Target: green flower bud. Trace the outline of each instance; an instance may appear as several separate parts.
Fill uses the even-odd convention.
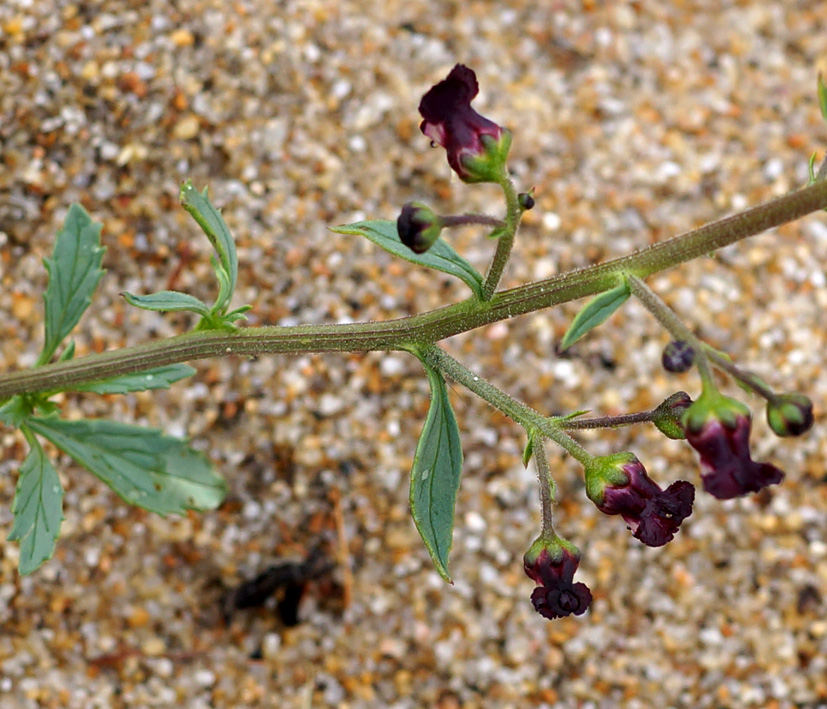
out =
[[[768,403],[767,410],[767,419],[770,427],[777,436],[784,437],[801,435],[810,429],[814,422],[812,407],[812,401],[804,395],[796,393],[780,395],[776,400]]]
[[[397,221],[397,231],[401,242],[417,254],[425,253],[436,241],[439,237],[443,226],[442,219],[426,205],[420,202],[408,202],[403,207]]]
[[[681,422],[684,413],[693,402],[687,393],[681,391],[670,396],[657,407],[652,420],[655,426],[666,436],[671,439],[685,439],[685,433]]]

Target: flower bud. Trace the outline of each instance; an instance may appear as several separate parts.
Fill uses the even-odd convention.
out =
[[[655,409],[652,421],[661,433],[671,439],[686,439],[685,433],[681,422],[684,412],[688,409],[692,402],[691,398],[685,392],[681,391],[672,395],[665,400]]]
[[[689,343],[675,340],[668,343],[664,349],[662,355],[662,365],[667,371],[675,373],[682,373],[688,371],[691,367],[694,361],[695,355],[695,350]]]
[[[479,91],[475,72],[464,65],[457,64],[451,71],[446,79],[433,86],[425,95],[419,105],[419,111],[424,119],[420,125],[421,131],[435,143],[445,148],[450,166],[465,183],[486,182],[501,182],[506,172],[505,163],[511,143],[511,132],[477,113],[470,104]]]
[[[604,514],[622,516],[635,538],[652,547],[662,546],[672,540],[683,520],[691,515],[694,498],[694,487],[687,481],[677,481],[664,490],[648,476],[647,471],[633,453],[625,452],[613,455],[594,458],[586,467],[586,483],[587,495]]]
[[[779,437],[796,436],[801,435],[810,429],[814,422],[812,401],[807,397],[798,393],[792,393],[779,396],[774,400],[769,402],[767,408],[767,419],[770,427]]]
[[[586,611],[593,599],[588,587],[581,582],[573,583],[573,577],[578,567],[581,555],[576,546],[558,536],[543,534],[535,540],[524,556],[524,566],[526,574],[539,585],[532,593],[531,600],[538,613],[549,620],[571,615],[580,615]]]
[[[518,202],[521,208],[525,211],[531,210],[536,204],[533,194],[534,191],[532,187],[532,190],[518,194]]]
[[[749,447],[749,436],[751,428],[751,416],[748,408],[739,402],[715,392],[706,392],[685,411],[682,419],[687,441],[699,453],[704,489],[718,499],[729,499],[762,489],[767,486],[780,483],[784,476],[783,472],[771,464],[756,462],[751,459]]]
[[[397,231],[402,243],[418,254],[426,252],[439,237],[443,227],[441,218],[426,205],[420,202],[408,202],[403,207],[397,221]]]

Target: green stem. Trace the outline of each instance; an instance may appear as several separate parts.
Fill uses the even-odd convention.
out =
[[[710,345],[704,344],[703,347],[706,354],[714,366],[726,372],[772,404],[777,403],[779,399],[778,395],[770,389],[755,375],[739,368],[728,358]]]
[[[479,225],[490,226],[496,228],[504,228],[507,222],[492,216],[480,214],[467,213],[462,215],[440,216],[439,219],[441,225],[445,228],[470,225]]]
[[[339,352],[382,350],[406,350],[414,346],[426,346],[457,334],[499,321],[599,293],[615,285],[618,275],[645,277],[699,257],[745,238],[827,207],[827,181],[815,184],[739,214],[724,219],[631,254],[597,265],[563,274],[498,293],[489,302],[478,302],[472,299],[410,317],[380,322],[311,326],[245,328],[233,333],[214,331],[189,333],[166,339],[0,376],[0,401],[20,393],[70,391],[79,385],[174,363],[228,355],[255,356],[280,353]]]
[[[553,513],[553,506],[556,500],[556,484],[551,474],[545,447],[545,441],[541,438],[535,442],[534,451],[534,457],[537,470],[540,490],[542,518],[542,531],[544,535],[554,536]]]
[[[547,417],[512,397],[466,367],[443,350],[435,345],[419,351],[419,355],[424,361],[481,398],[529,431],[536,429],[544,436],[554,441],[582,464],[592,460],[592,456],[570,436],[563,431],[555,419]]]
[[[507,208],[505,231],[498,239],[496,250],[482,289],[482,301],[490,301],[498,286],[510,256],[517,231],[522,210],[519,204],[518,195],[513,182],[508,176],[504,174],[501,184],[506,200]]]
[[[695,351],[695,362],[702,380],[704,390],[712,390],[716,388],[705,349],[702,342],[680,319],[655,292],[648,287],[643,280],[635,276],[629,276],[628,281],[631,291],[639,300],[671,335],[674,339],[688,343]]]

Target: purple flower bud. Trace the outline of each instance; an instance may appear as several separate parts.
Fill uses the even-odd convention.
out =
[[[528,192],[518,193],[518,202],[521,208],[526,211],[533,209],[536,203],[533,193],[534,192],[533,188]]]
[[[419,110],[424,119],[420,125],[421,131],[433,141],[446,149],[448,161],[451,167],[464,182],[501,182],[505,171],[505,162],[511,142],[511,133],[478,113],[470,107],[471,102],[478,92],[478,85],[474,71],[458,63],[451,71],[446,79],[433,86],[420,101]]]
[[[661,433],[671,439],[685,439],[685,433],[681,422],[684,413],[693,402],[686,392],[681,391],[672,395],[665,400],[655,409],[652,421]]]
[[[814,422],[812,401],[804,395],[796,393],[779,395],[776,400],[769,402],[767,408],[767,420],[773,432],[782,437],[801,435],[810,429]]]
[[[589,588],[581,582],[573,583],[573,577],[579,565],[580,553],[576,546],[558,536],[550,537],[541,535],[532,545],[524,557],[524,566],[526,574],[539,585],[532,593],[531,600],[538,613],[550,620],[570,615],[582,615],[590,605],[592,598]]]
[[[441,218],[437,215],[425,204],[418,202],[408,202],[403,207],[397,221],[397,231],[401,242],[417,254],[425,253],[439,237],[443,226]]]
[[[694,362],[695,354],[694,348],[687,342],[675,340],[668,343],[664,349],[662,355],[662,365],[667,371],[675,373],[682,373],[688,371]]]
[[[718,499],[729,499],[760,490],[767,486],[780,483],[784,476],[783,472],[772,464],[756,462],[751,459],[749,447],[749,438],[751,427],[751,416],[746,406],[717,392],[705,393],[684,413],[683,422],[687,441],[699,453],[704,489]]]
[[[587,494],[601,512],[610,515],[620,514],[628,525],[634,537],[650,547],[661,546],[671,541],[683,521],[691,514],[694,498],[694,487],[687,481],[677,481],[664,490],[649,477],[644,467],[634,454],[628,452],[596,458],[586,466],[586,480]]]

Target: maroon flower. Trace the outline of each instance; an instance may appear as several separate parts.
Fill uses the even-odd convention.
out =
[[[704,489],[718,499],[729,499],[760,490],[767,486],[780,483],[785,475],[781,470],[771,464],[752,461],[749,448],[749,438],[751,427],[751,417],[748,409],[739,402],[719,394],[706,392],[685,412],[683,421],[687,440],[700,455]]]
[[[524,557],[524,566],[526,574],[539,585],[532,593],[531,601],[538,613],[550,620],[570,615],[582,615],[590,605],[592,598],[589,588],[581,582],[573,583],[573,577],[579,565],[580,552],[574,545],[559,537],[547,538],[541,535],[532,545]]]
[[[677,481],[664,490],[649,477],[642,463],[631,453],[620,453],[615,455],[595,458],[593,463],[586,466],[586,478],[587,494],[601,512],[611,515],[619,514],[623,517],[635,537],[645,544],[652,547],[662,546],[672,540],[680,525],[691,513],[694,499],[694,487],[687,481]]]
[[[419,110],[424,119],[420,125],[421,131],[433,141],[446,149],[448,161],[451,167],[464,182],[501,182],[505,169],[505,161],[511,142],[510,132],[476,112],[470,104],[478,92],[478,85],[474,71],[458,63],[451,71],[446,79],[433,86],[420,101]]]

